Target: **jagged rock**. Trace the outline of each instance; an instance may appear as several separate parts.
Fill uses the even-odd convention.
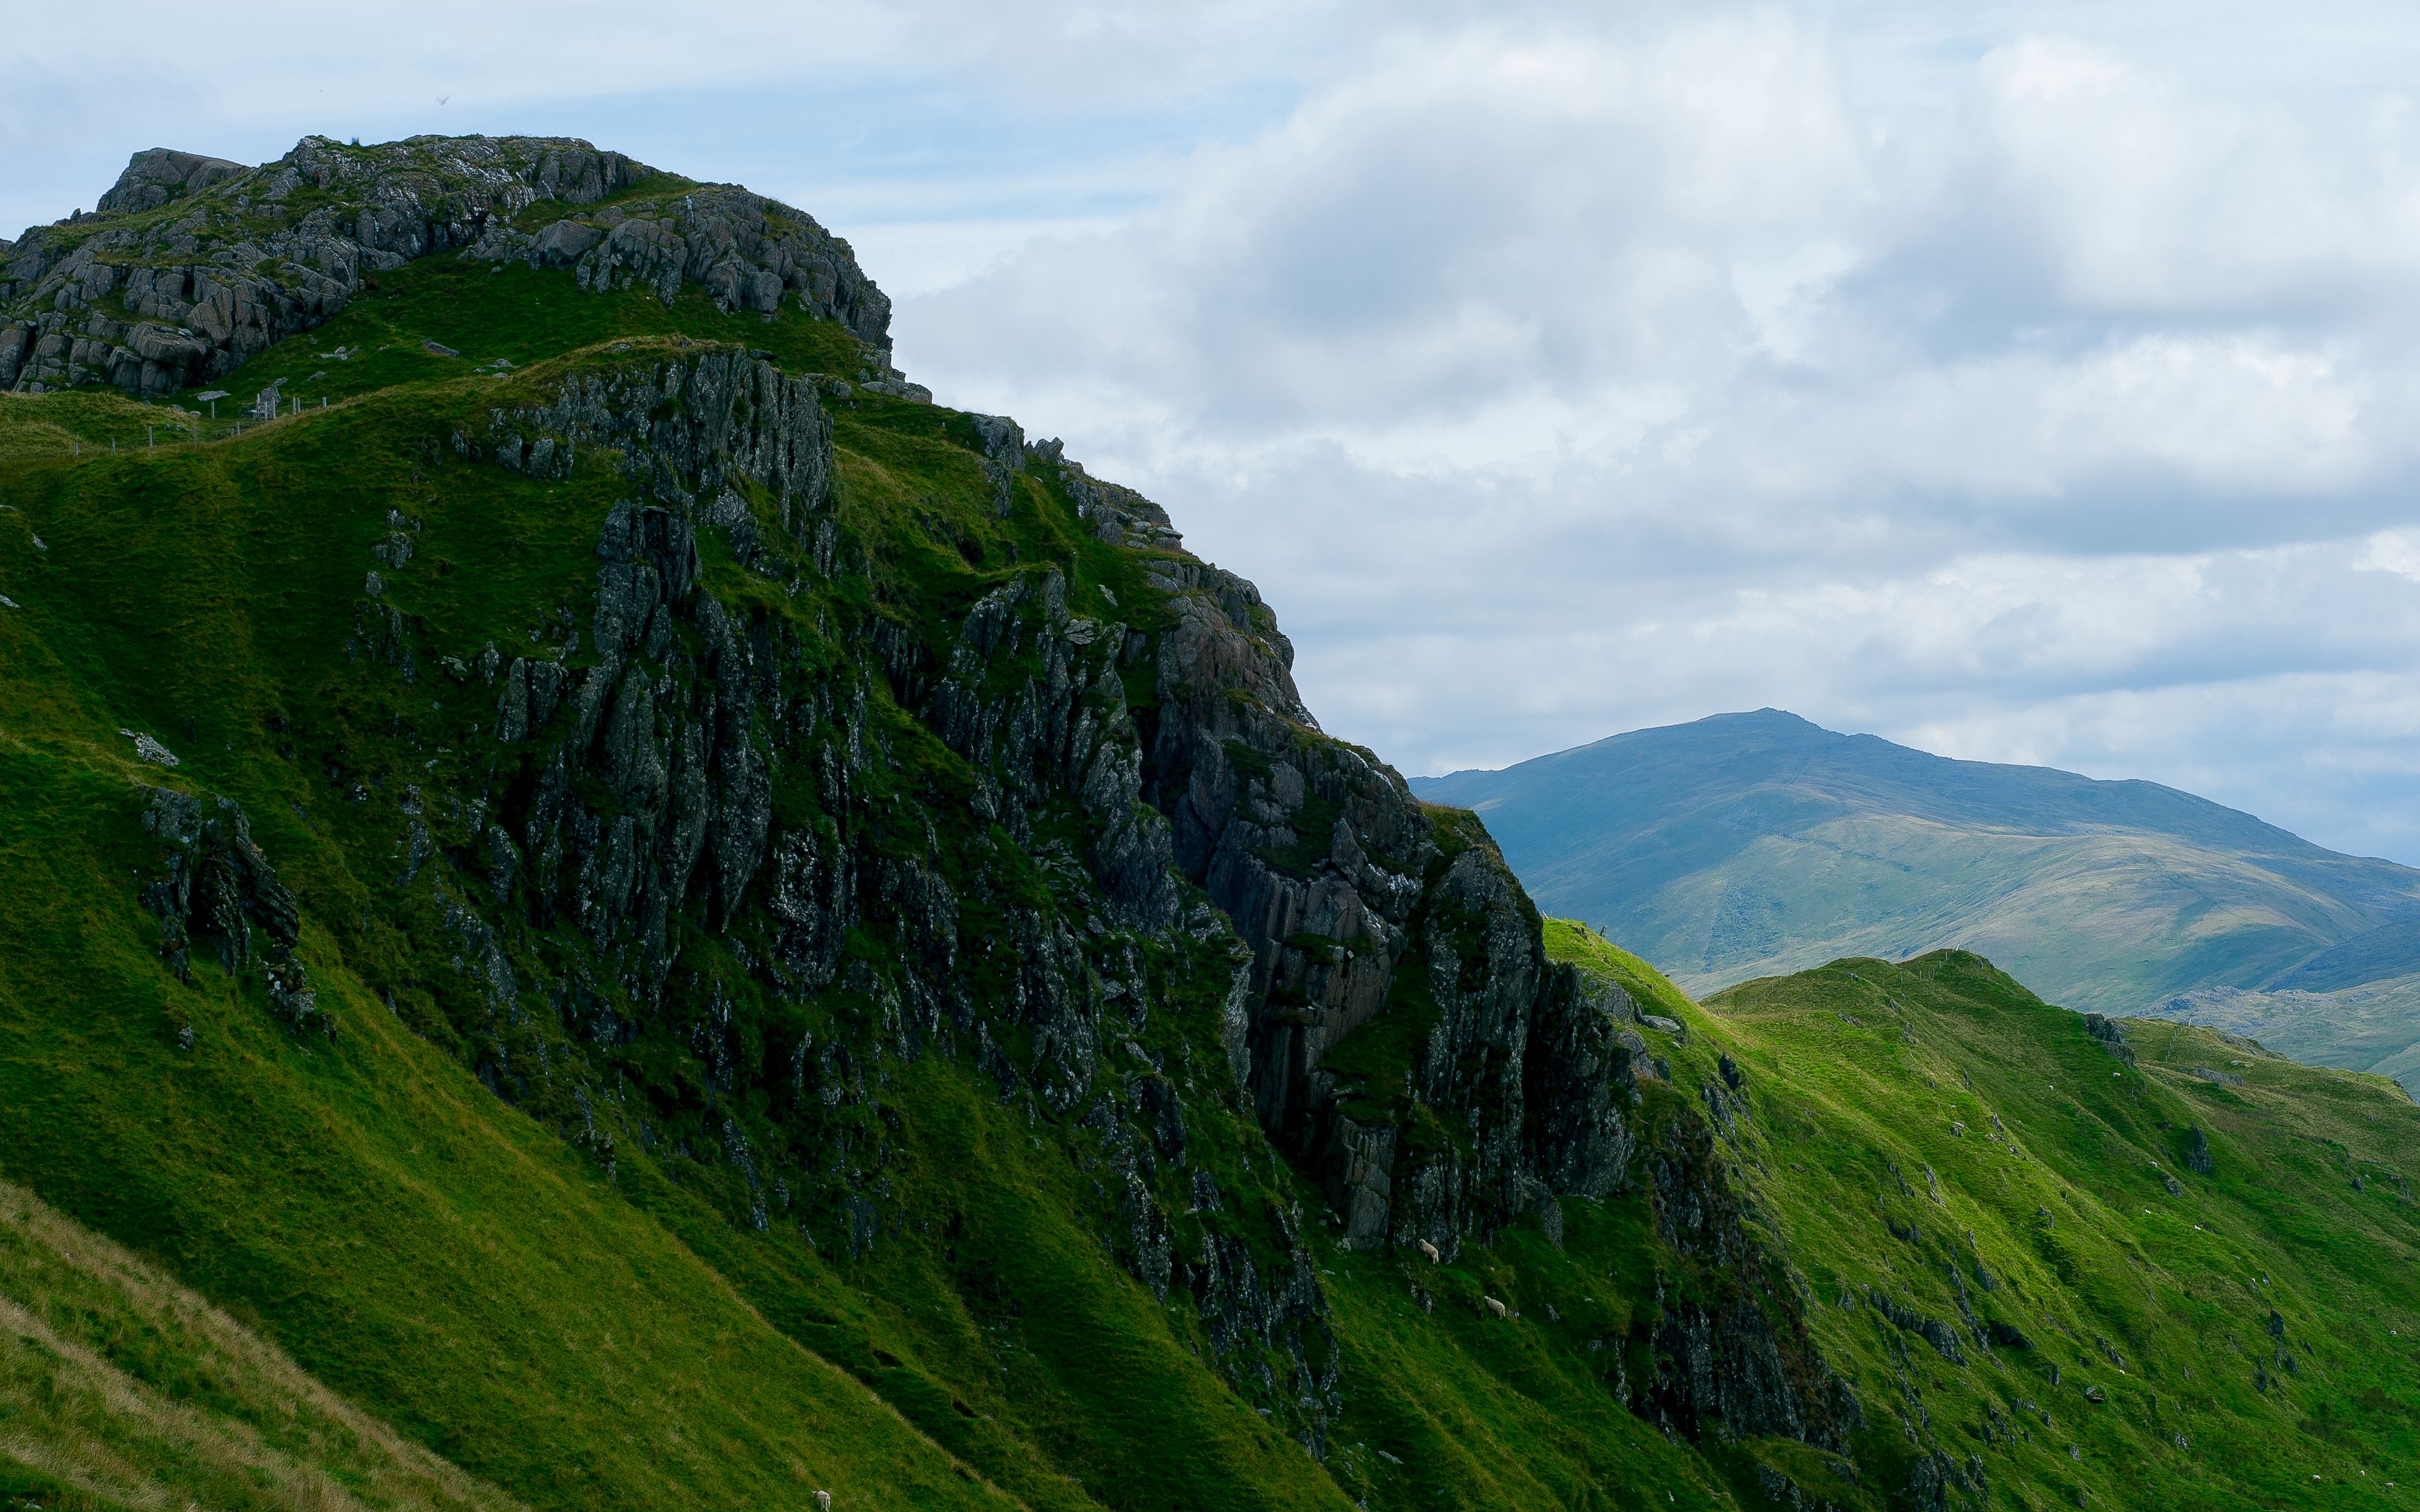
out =
[[[633,200],[626,192],[662,176],[628,159],[571,139],[424,137],[361,149],[313,135],[277,162],[255,168],[159,148],[137,154],[94,216],[33,229],[0,260],[0,390],[26,381],[54,388],[102,382],[151,394],[226,374],[274,341],[317,325],[344,308],[376,274],[443,251],[474,261],[572,266],[584,289],[650,287],[669,302],[688,282],[726,308],[770,312],[789,298],[852,332],[888,370],[890,301],[860,270],[848,247],[803,213],[727,185],[685,186]],[[511,225],[536,206],[563,212],[534,231]],[[112,329],[103,340],[82,333],[98,317]],[[144,216],[172,203],[191,207],[176,217]],[[106,309],[135,318],[131,329],[101,314]],[[263,235],[260,218],[283,218]]]
[[[1956,1332],[1943,1321],[1907,1307],[1886,1293],[1868,1288],[1868,1299],[1871,1305],[1897,1327],[1922,1337],[1945,1361],[1962,1365],[1967,1363]]]
[[[1658,1373],[1649,1394],[1653,1409],[1694,1439],[1701,1417],[1717,1416],[1730,1432],[1744,1436],[1804,1437],[1807,1427],[1774,1328],[1752,1299],[1741,1295],[1726,1305],[1712,1308],[1694,1302],[1668,1304],[1652,1335]]]
[[[1173,1085],[1165,1076],[1155,1073],[1140,1078],[1140,1096],[1155,1147],[1161,1159],[1181,1165],[1186,1160],[1187,1142],[1181,1100]]]
[[[1935,1450],[1915,1459],[1910,1467],[1906,1494],[1911,1504],[1927,1512],[1947,1508],[1950,1489],[1964,1490],[1973,1489],[1963,1470],[1946,1452]]]
[[[2196,1125],[2186,1129],[2186,1163],[2195,1174],[2210,1175],[2212,1171],[2211,1148],[2206,1134]]]
[[[2122,1026],[2118,1021],[2097,1013],[2085,1013],[2083,1017],[2084,1027],[2088,1035],[2100,1041],[2110,1055],[2130,1064],[2135,1061],[2135,1054],[2132,1046],[2126,1043]]]
[[[180,764],[179,759],[155,738],[147,733],[122,728],[119,733],[132,740],[137,757],[142,761],[172,768]]]
[[[153,209],[245,171],[243,165],[229,161],[160,147],[135,152],[116,184],[96,202],[96,210],[106,215]]]
[[[1689,1436],[1715,1417],[1731,1432],[1835,1443],[1859,1410],[1815,1353],[1795,1292],[1726,1165],[1751,1132],[1746,1073],[1730,1059],[1645,1127],[1634,1098],[1649,1057],[1634,1003],[1545,959],[1536,912],[1477,824],[1423,809],[1388,767],[1318,730],[1291,680],[1292,648],[1249,582],[1178,555],[1164,515],[1001,424],[976,427],[990,467],[1063,485],[1101,537],[1132,550],[1164,601],[1131,605],[1136,629],[1077,611],[1104,598],[1060,564],[997,569],[954,624],[928,623],[889,602],[836,514],[827,388],[726,347],[601,359],[538,401],[423,440],[430,468],[496,465],[528,479],[618,468],[621,497],[598,532],[593,613],[543,617],[526,657],[482,650],[476,668],[496,691],[492,780],[407,804],[397,885],[437,907],[456,968],[435,984],[488,1085],[533,1108],[547,1095],[546,1037],[520,1041],[527,1005],[553,1002],[558,1026],[591,1046],[684,1035],[704,1112],[684,1134],[716,1169],[733,1222],[766,1230],[793,1200],[773,1173],[793,1153],[743,1129],[753,1104],[880,1138],[885,1077],[927,1050],[965,1057],[1027,1120],[1078,1116],[1100,1140],[1095,1217],[1104,1247],[1157,1296],[1188,1290],[1219,1367],[1242,1381],[1295,1361],[1294,1422],[1314,1452],[1337,1385],[1320,1280],[1296,1214],[1279,1211],[1276,1260],[1219,1229],[1262,1219],[1188,1162],[1187,1089],[1223,1091],[1323,1187],[1349,1247],[1405,1246],[1442,1265],[1531,1216],[1559,1242],[1566,1206],[1645,1182],[1656,1237],[1689,1272],[1642,1321],[1657,1372],[1637,1404]],[[853,1260],[912,1219],[862,1146],[791,1165],[803,1223],[836,1226]],[[1217,1011],[1225,1067],[1177,1065],[1142,1028],[1172,957],[1228,983]],[[623,275],[668,265],[670,230],[652,227],[481,244]],[[393,605],[412,579],[394,576],[360,605],[352,651],[410,675],[418,628]],[[860,576],[813,623],[748,605],[843,571]],[[700,530],[730,541],[749,591],[719,598],[706,581]],[[974,825],[936,826],[926,733],[952,755],[947,780]],[[1344,1086],[1337,1048],[1385,1031],[1390,1058]],[[1172,1208],[1230,1214],[1181,1262]],[[733,1011],[757,995],[780,1004],[818,997],[812,1026]],[[414,560],[410,530],[396,520],[378,562],[397,576]]]
[[[194,797],[169,789],[153,789],[142,820],[145,829],[163,843],[166,875],[143,888],[143,902],[161,921],[160,952],[171,970],[190,980],[192,940],[196,936],[211,945],[222,968],[233,975],[249,965],[256,953],[256,927],[271,1008],[297,1032],[317,1027],[334,1036],[334,1021],[320,1008],[295,950],[300,942],[300,906],[252,838],[248,818],[233,799],[219,797],[213,816]]]
[[[514,745],[545,727],[560,702],[566,677],[562,666],[550,661],[532,661],[517,657],[510,665],[498,703],[496,729],[499,744]]]
[[[1524,1058],[1524,1103],[1530,1112],[1528,1135],[1532,1169],[1555,1191],[1597,1200],[1612,1194],[1624,1180],[1637,1144],[1623,1113],[1636,1084],[1633,1056],[1619,1041],[1619,1018],[1605,997],[1585,995],[1575,972],[1553,972],[1536,1002]],[[1624,1011],[1629,1001],[1615,994]]]
[[[1804,1508],[1807,1504],[1802,1489],[1789,1476],[1768,1466],[1759,1465],[1756,1471],[1759,1489],[1769,1504],[1794,1509]]]
[[[1390,1127],[1365,1127],[1339,1111],[1328,1118],[1330,1146],[1320,1162],[1327,1181],[1329,1203],[1342,1213],[1344,1231],[1341,1242],[1350,1248],[1376,1247],[1387,1240],[1396,1151],[1396,1131]]]

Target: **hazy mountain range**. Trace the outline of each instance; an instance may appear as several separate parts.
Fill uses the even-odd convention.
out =
[[[1982,952],[2049,999],[2112,1014],[2162,1013],[2244,1032],[2294,1057],[2420,1078],[2420,870],[2331,852],[2247,814],[2152,782],[2097,780],[2056,769],[1948,760],[1868,735],[1840,734],[1769,708],[1622,734],[1503,769],[1412,779],[1420,797],[1478,810],[1542,908],[1587,921],[1701,992],[1853,954],[1896,958],[1947,946]]]

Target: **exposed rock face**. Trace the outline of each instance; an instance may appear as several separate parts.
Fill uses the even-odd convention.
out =
[[[1489,843],[1444,837],[1392,770],[1320,733],[1291,680],[1292,650],[1249,582],[1181,558],[1153,566],[1176,625],[1159,639],[1147,794],[1171,821],[1176,862],[1233,921],[1251,955],[1233,1030],[1238,1093],[1282,1146],[1319,1163],[1355,1243],[1431,1242],[1449,1254],[1471,1231],[1493,1232],[1549,1192],[1600,1197],[1620,1186],[1633,1147],[1623,1112],[1631,1084],[1629,1053],[1617,1037],[1628,1008],[1585,993],[1575,973],[1544,961],[1535,914]],[[1327,1053],[1381,1016],[1433,1012],[1390,1086],[1359,1088],[1408,1117],[1417,1101],[1470,1135],[1469,1149],[1416,1149],[1399,1127],[1342,1113]]]
[[[109,383],[147,395],[225,376],[255,353],[340,311],[376,274],[443,251],[473,260],[574,267],[584,288],[651,287],[669,301],[685,281],[703,285],[724,308],[772,311],[788,299],[849,329],[887,370],[889,300],[859,270],[849,248],[803,213],[730,186],[695,186],[574,139],[427,137],[365,148],[308,136],[280,161],[256,168],[160,148],[137,154],[94,216],[29,230],[0,261],[0,388]]]
[[[889,601],[836,511],[830,386],[727,347],[600,360],[537,397],[424,439],[419,463],[560,481],[610,456],[624,488],[597,539],[593,603],[548,612],[530,647],[428,646],[407,587],[428,566],[399,511],[365,563],[349,654],[410,684],[427,669],[481,702],[483,779],[396,796],[390,886],[415,937],[444,941],[442,980],[380,984],[435,1009],[482,1080],[613,1165],[605,1083],[581,1061],[650,1037],[693,1055],[700,1112],[677,1153],[729,1186],[735,1220],[759,1229],[813,1216],[852,1258],[875,1253],[904,1221],[882,1177],[881,1088],[892,1067],[932,1053],[965,1057],[1007,1102],[1095,1140],[1108,1249],[1156,1296],[1189,1291],[1223,1369],[1278,1393],[1289,1427],[1316,1454],[1344,1386],[1303,1213],[1284,1203],[1274,1250],[1172,1219],[1229,1210],[1187,1130],[1188,1098],[1224,1097],[1318,1180],[1351,1246],[1414,1250],[1438,1263],[1523,1220],[1562,1242],[1563,1205],[1645,1188],[1677,1270],[1639,1344],[1657,1363],[1631,1405],[1693,1436],[1708,1415],[1737,1432],[1834,1442],[1848,1415],[1714,1152],[1754,1112],[1736,1065],[1690,1092],[1662,1085],[1645,1130],[1636,1006],[1544,958],[1537,914],[1475,821],[1419,804],[1392,769],[1321,731],[1292,680],[1293,650],[1252,584],[1187,555],[1165,513],[999,417],[970,417],[997,515],[1037,488],[1062,493],[1094,539],[1131,555],[1149,601],[1121,609],[1048,563],[997,576],[972,602]],[[732,188],[682,185],[576,141],[419,141],[363,150],[315,138],[257,170],[161,152],[138,158],[100,218],[30,234],[0,271],[0,383],[116,382],[150,393],[211,374],[339,309],[377,272],[432,253],[565,268],[587,289],[703,287],[731,309],[768,310],[796,298],[883,351],[889,307],[839,244],[803,216]],[[163,797],[153,820],[173,856],[155,904],[176,960],[199,937],[237,970],[265,936],[273,1008],[308,1023],[293,906],[238,814],[208,822]],[[1164,992],[1199,1003],[1219,1008],[1220,1055],[1183,1065],[1136,1044]],[[748,592],[710,591],[702,544],[726,550]],[[813,617],[764,607],[814,593]]]
[[[456,1025],[488,1084],[546,1117],[548,1052],[524,1006],[543,995],[580,1038],[603,1050],[668,1027],[690,1038],[714,1100],[765,1086],[845,1148],[889,1058],[962,1053],[1009,1100],[1070,1117],[1098,1136],[1119,1259],[1156,1293],[1190,1290],[1225,1367],[1283,1390],[1296,1434],[1316,1451],[1342,1386],[1319,1279],[1303,1245],[1275,1270],[1218,1233],[1180,1249],[1170,1212],[1220,1209],[1218,1182],[1193,1169],[1175,1068],[1139,1064],[1124,1041],[1153,1009],[1139,945],[1228,950],[1223,1065],[1201,1068],[1325,1185],[1350,1243],[1439,1256],[1530,1215],[1559,1238],[1562,1199],[1613,1196],[1652,1151],[1648,1182],[1668,1242],[1705,1277],[1674,1290],[1651,1337],[1660,1374],[1635,1404],[1691,1430],[1703,1413],[1745,1431],[1826,1437],[1838,1417],[1795,1315],[1745,1280],[1763,1264],[1712,1156],[1715,1118],[1673,1116],[1650,1142],[1636,1128],[1634,1005],[1544,958],[1537,915],[1476,825],[1424,810],[1383,764],[1320,733],[1293,687],[1290,648],[1250,584],[1178,553],[1164,513],[998,424],[983,434],[993,463],[1056,482],[1103,540],[1147,553],[1156,633],[1076,612],[1059,567],[1019,571],[935,628],[873,611],[829,641],[706,591],[699,541],[710,532],[776,591],[859,570],[833,514],[830,425],[815,385],[724,348],[583,371],[538,404],[429,445],[427,461],[557,476],[598,452],[616,457],[630,496],[603,523],[592,611],[525,655],[436,658],[492,689],[499,779],[445,822],[407,804],[396,874],[458,951]],[[867,1254],[896,1217],[862,1178],[774,1166],[737,1123],[720,1136],[752,1225],[799,1203],[839,1214],[848,1254]],[[951,852],[894,788],[902,748],[886,702],[966,764],[965,810],[1048,884],[1047,902],[982,838]],[[862,1026],[752,1048],[733,1025],[737,993],[838,995],[863,1005]],[[363,602],[378,658],[411,675],[418,627],[378,596]],[[408,519],[372,549],[389,594],[417,568]],[[1743,1076],[1704,1089],[1724,1129],[1749,1116]],[[583,942],[577,960],[544,964],[530,938],[564,923]],[[612,1141],[583,1111],[559,1112],[596,1150],[610,1161]],[[882,941],[883,966],[850,952],[853,937]]]
[[[1187,558],[1152,566],[1175,622],[1156,644],[1157,711],[1142,721],[1150,753],[1142,791],[1170,820],[1175,862],[1228,917],[1249,950],[1229,1004],[1229,1057],[1237,1095],[1280,1145],[1318,1171],[1350,1244],[1416,1246],[1444,1257],[1532,1211],[1559,1238],[1558,1197],[1604,1198],[1622,1187],[1645,1151],[1633,1121],[1637,1010],[1624,996],[1544,960],[1537,915],[1482,831],[1455,816],[1432,816],[1383,764],[1320,733],[1291,680],[1292,650],[1249,583]],[[1746,1232],[1711,1154],[1714,1129],[1747,1116],[1743,1072],[1705,1088],[1711,1118],[1670,1121],[1652,1143],[1652,1193],[1668,1242],[1726,1280],[1671,1296],[1652,1338],[1660,1376],[1635,1405],[1694,1434],[1699,1415],[1721,1416],[1733,1430],[1835,1442],[1858,1414],[1843,1385],[1824,1372],[1785,1288],[1759,1279],[1769,1262]],[[1153,543],[1158,524],[1125,500],[1102,501],[1104,525],[1131,546]],[[1424,1117],[1462,1136],[1447,1143],[1419,1137]],[[1400,1053],[1355,1056],[1356,1035]]]
[[[244,172],[244,166],[230,161],[161,147],[135,153],[118,181],[98,200],[96,209],[102,214],[150,210]]]
[[[2126,1041],[2122,1025],[2119,1021],[2096,1013],[2085,1013],[2083,1017],[2086,1032],[2099,1041],[2111,1056],[2131,1064],[2136,1059],[2135,1052]]]
[[[164,876],[144,887],[144,903],[161,920],[160,952],[174,972],[190,980],[193,945],[197,939],[211,948],[222,969],[239,974],[261,959],[271,1009],[298,1032],[314,1027],[334,1035],[334,1021],[320,1010],[296,949],[300,942],[300,905],[252,838],[248,819],[233,799],[218,798],[215,816],[199,800],[174,789],[154,789],[144,815],[145,828],[161,841]]]

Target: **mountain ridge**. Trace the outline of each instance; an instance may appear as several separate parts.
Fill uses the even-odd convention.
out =
[[[2336,966],[2370,980],[2419,969],[2420,872],[2384,860],[2339,856],[2247,814],[2154,783],[2094,779],[2048,768],[1950,761],[1869,736],[1839,735],[1776,710],[1627,733],[1494,772],[1414,779],[1424,797],[1479,806],[1520,872],[1551,910],[1590,919],[1670,963],[1684,984],[1705,990],[1763,971],[1803,968],[1845,950],[1896,956],[1948,944],[1984,950],[2057,999],[2111,1012],[2149,1011],[2180,993],[2207,986],[2265,989],[2333,949]],[[2111,921],[2098,934],[2079,922],[2099,912]]]
[[[892,367],[876,289],[783,257],[847,255],[782,207],[638,170],[566,138],[339,147],[313,137],[279,162],[230,174],[153,159],[110,212],[29,234],[0,276],[18,366],[0,420],[0,1179],[182,1284],[380,1424],[532,1512],[636,1504],[1112,1507],[1984,1507],[1995,1499],[2333,1505],[2361,1473],[2409,1473],[2420,1380],[2345,1319],[2412,1319],[2418,1218],[2386,1176],[2420,1114],[2372,1079],[2268,1061],[2199,1078],[2225,1042],[2184,1028],[2159,1045],[2045,1004],[1975,956],[1843,963],[1699,1003],[1613,945],[1540,914],[1478,815],[1420,801],[1377,755],[1322,733],[1292,679],[1293,648],[1253,585],[1187,552],[1168,513],[1001,418],[946,409]],[[0,1299],[243,1443],[266,1435],[368,1504],[416,1504],[262,1409],[265,1396],[0,1232]],[[0,1337],[0,1490],[70,1507],[122,1505],[130,1483],[232,1506],[279,1496],[131,1442],[132,1478],[84,1470],[85,1377]],[[222,416],[177,385],[237,376],[271,400]]]

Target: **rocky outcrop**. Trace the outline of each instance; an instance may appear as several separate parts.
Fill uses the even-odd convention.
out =
[[[1170,820],[1175,863],[1228,917],[1246,949],[1227,1007],[1230,1067],[1238,1103],[1323,1182],[1347,1244],[1398,1245],[1448,1260],[1463,1244],[1532,1213],[1559,1241],[1561,1198],[1608,1198],[1645,1167],[1662,1237],[1692,1276],[1664,1300],[1650,1340],[1658,1373],[1632,1405],[1694,1437],[1700,1417],[1720,1418],[1732,1432],[1778,1434],[1835,1445],[1862,1419],[1854,1398],[1819,1360],[1790,1288],[1743,1221],[1743,1206],[1712,1155],[1717,1128],[1735,1140],[1750,1114],[1745,1073],[1730,1063],[1703,1088],[1708,1112],[1671,1116],[1651,1139],[1637,1129],[1637,1010],[1622,994],[1544,959],[1539,918],[1483,831],[1466,816],[1425,810],[1383,764],[1319,731],[1292,683],[1292,650],[1250,584],[1185,557],[1156,557],[1149,568],[1172,621],[1155,649],[1157,706],[1140,720],[1150,754],[1141,791]],[[1136,511],[1122,503],[1100,506],[1119,540],[1140,548],[1156,543]]]
[[[2085,1013],[2082,1017],[2086,1033],[2101,1043],[2111,1056],[2132,1065],[2136,1058],[2134,1049],[2127,1043],[2122,1025],[2119,1021],[2096,1013]]]
[[[1176,861],[1233,922],[1251,954],[1233,1025],[1238,1095],[1283,1147],[1319,1165],[1354,1243],[1430,1242],[1448,1254],[1472,1233],[1493,1232],[1553,1192],[1599,1198],[1621,1186],[1634,1145],[1626,1121],[1631,1056],[1617,1036],[1628,1006],[1585,991],[1575,974],[1544,961],[1536,915],[1484,836],[1442,833],[1397,776],[1365,752],[1325,736],[1303,705],[1291,677],[1292,649],[1249,583],[1189,559],[1165,558],[1150,568],[1175,621],[1156,648],[1158,707],[1150,722],[1146,793],[1170,820]],[[1383,1087],[1341,1087],[1329,1053],[1380,1018],[1406,1051]],[[1408,1137],[1414,1103],[1435,1111],[1459,1137],[1441,1148]],[[1396,1108],[1388,1124],[1342,1111],[1344,1091]],[[1115,506],[1122,534],[1134,534],[1132,508]]]
[[[599,291],[644,286],[669,301],[685,284],[700,285],[724,308],[770,312],[789,301],[839,323],[867,346],[869,363],[889,370],[889,301],[858,268],[849,248],[803,213],[731,186],[693,185],[572,138],[422,138],[362,148],[310,136],[279,161],[254,168],[158,147],[136,155],[96,215],[29,230],[0,260],[0,389],[108,383],[147,396],[228,376],[255,352],[335,315],[380,274],[415,258],[447,252],[471,260],[575,268],[582,287]]]
[[[101,214],[129,213],[154,209],[244,172],[244,165],[230,161],[161,147],[136,152],[116,183],[97,201],[96,209]]]
[[[1634,1004],[1544,957],[1538,915],[1475,820],[1422,806],[1375,756],[1323,733],[1292,680],[1293,649],[1252,585],[1187,555],[1165,513],[996,416],[970,420],[994,517],[1042,489],[1065,499],[1094,540],[1129,554],[1116,589],[1070,579],[1086,559],[1016,567],[939,598],[871,561],[838,516],[829,398],[847,389],[724,347],[602,354],[575,376],[423,439],[419,467],[496,469],[527,480],[618,477],[581,605],[545,610],[527,646],[437,645],[407,606],[427,562],[401,513],[370,549],[349,653],[480,709],[479,775],[447,790],[392,789],[395,852],[384,879],[418,939],[442,941],[443,969],[379,986],[434,1003],[481,1080],[610,1162],[627,1134],[757,1229],[793,1223],[860,1261],[908,1221],[888,1185],[880,1088],[900,1061],[955,1055],[1025,1116],[1082,1131],[1106,1248],[1157,1297],[1189,1292],[1222,1369],[1259,1383],[1314,1453],[1344,1390],[1316,1267],[1290,1208],[1250,1243],[1199,1216],[1231,1210],[1187,1132],[1188,1100],[1222,1096],[1323,1187],[1345,1243],[1447,1260],[1517,1222],[1561,1241],[1564,1206],[1644,1189],[1675,1269],[1642,1343],[1658,1365],[1632,1405],[1693,1435],[1699,1420],[1829,1443],[1844,1414],[1713,1149],[1753,1119],[1752,1087],[1733,1063],[1683,1095],[1663,1068],[1648,1130]],[[152,163],[85,241],[18,248],[3,294],[88,319],[98,299],[152,301],[152,322],[186,320],[201,355],[146,359],[166,376],[212,370],[340,305],[373,271],[433,251],[566,268],[588,288],[703,285],[736,309],[795,297],[875,341],[885,308],[814,224],[734,190],[656,191],[648,170],[574,143],[411,144],[356,152],[314,139],[271,172]],[[225,264],[264,280],[243,320],[189,326],[196,289],[110,257],[276,213],[287,182],[318,191],[270,257]],[[168,909],[213,942],[278,913],[237,819],[192,875],[232,878],[234,913]],[[1220,1054],[1183,1063],[1139,1042],[1167,993],[1201,1010],[1207,981]],[[643,1040],[684,1070],[645,1092],[658,1111],[621,1105],[627,1048]],[[36,381],[79,381],[124,364],[18,342]],[[710,590],[706,563],[728,558],[747,588]]]
[[[301,916],[298,903],[252,838],[248,818],[231,798],[217,798],[213,814],[200,800],[171,788],[153,789],[142,820],[146,830],[160,841],[163,875],[143,888],[144,904],[160,919],[159,951],[171,970],[190,981],[194,945],[208,946],[222,970],[236,976],[259,963],[271,1010],[295,1032],[317,1029],[334,1036],[334,1020],[321,1010],[298,955]]]

